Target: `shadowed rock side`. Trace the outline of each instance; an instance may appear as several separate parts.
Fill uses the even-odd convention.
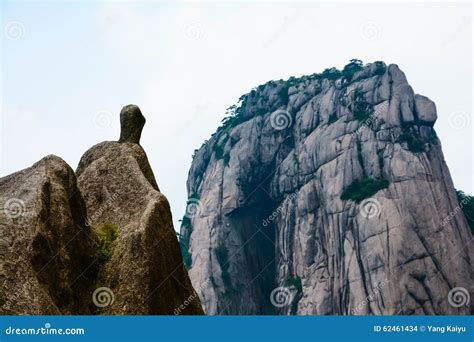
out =
[[[183,265],[175,232],[173,228],[171,213],[167,199],[159,190],[145,153],[135,138],[132,142],[103,142],[93,147],[84,154],[76,171],[79,185],[87,206],[89,223],[102,238],[101,259],[98,286],[110,288],[115,296],[113,303],[99,312],[106,314],[203,314],[199,298],[192,287],[189,277]],[[133,132],[137,131],[132,121],[123,120],[124,116],[130,114],[130,105],[121,112],[122,136],[124,128]],[[141,131],[145,119],[134,122]],[[143,118],[136,107],[135,113]]]
[[[473,259],[472,236],[458,203],[452,181],[433,127],[437,116],[435,104],[425,97],[414,93],[398,66],[377,62],[364,67],[351,64],[342,74],[336,70],[285,81],[271,81],[241,98],[242,102],[212,137],[195,152],[187,184],[192,210],[183,220],[181,230],[183,255],[187,256],[191,279],[208,314],[468,314],[474,307],[468,302],[460,306],[450,304],[451,290],[460,286],[473,296]]]
[[[73,170],[61,159],[55,156],[47,156],[31,167],[0,179],[0,219],[0,314],[18,314],[91,314],[93,308],[91,296],[98,268],[97,260],[98,242],[94,233],[85,224],[86,212],[83,200],[78,190]]]

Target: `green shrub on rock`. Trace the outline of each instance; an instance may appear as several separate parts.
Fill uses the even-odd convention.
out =
[[[119,229],[117,225],[113,224],[105,223],[101,223],[103,224],[98,225],[96,229],[99,238],[100,246],[100,256],[99,254],[100,261],[105,262],[109,260],[113,253],[113,243],[118,237],[119,233]]]
[[[350,185],[346,188],[343,191],[340,198],[343,200],[352,200],[358,203],[365,199],[370,197],[379,191],[383,189],[388,188],[389,182],[383,178],[379,178],[366,177],[355,181]]]

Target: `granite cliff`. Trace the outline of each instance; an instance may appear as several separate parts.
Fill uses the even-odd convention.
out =
[[[433,126],[437,118],[436,106],[429,98],[415,93],[398,66],[377,62],[365,65],[353,59],[343,70],[327,69],[322,73],[281,81],[271,81],[242,96],[237,106],[230,107],[228,115],[216,132],[194,153],[187,183],[188,205],[182,224],[180,238],[182,254],[207,314],[353,314],[467,314],[474,309],[468,298],[473,290],[473,262],[472,235],[458,199]]]

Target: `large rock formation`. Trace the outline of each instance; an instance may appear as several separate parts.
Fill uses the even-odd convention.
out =
[[[47,156],[29,168],[0,179],[1,207],[0,219],[0,314],[90,314],[93,309],[91,298],[97,272],[98,241],[95,234],[86,224],[86,211],[84,203],[76,184],[76,178],[72,169],[61,159],[55,156]]]
[[[437,117],[435,104],[427,98],[414,93],[402,71],[396,66],[378,62],[364,66],[355,59],[341,71],[329,68],[322,73],[283,81],[272,81],[255,89],[241,98],[241,105],[230,107],[230,114],[216,133],[195,152],[188,180],[188,209],[181,228],[181,246],[194,285],[208,314],[465,314],[473,311],[468,298],[473,289],[473,261],[472,236],[458,203],[452,181],[433,127]]]
[[[138,143],[145,120],[137,106],[125,106],[121,114],[122,133],[119,142],[103,142],[91,148],[82,158],[75,174],[65,162],[54,156],[47,157],[30,168],[0,179],[1,200],[0,251],[0,313],[7,314],[203,314],[202,308],[183,265],[168,203],[158,187],[144,151]]]
[[[111,289],[115,296],[115,301],[105,308],[104,313],[123,313],[172,314],[176,312],[184,314],[202,314],[202,308],[183,265],[176,234],[173,227],[171,213],[167,199],[159,190],[144,150],[139,144],[140,135],[145,120],[137,106],[126,106],[121,113],[122,134],[119,142],[103,142],[89,149],[81,159],[77,171],[78,183],[85,200],[90,224],[105,238],[103,250],[103,266],[100,271],[99,282],[102,286]],[[107,239],[112,239],[109,252]]]

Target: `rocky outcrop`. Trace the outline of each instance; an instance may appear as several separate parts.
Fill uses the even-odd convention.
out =
[[[183,265],[175,232],[173,228],[171,213],[168,202],[164,195],[160,192],[144,151],[138,143],[144,119],[137,106],[127,106],[121,113],[122,134],[119,142],[103,142],[93,147],[82,156],[77,171],[78,183],[85,200],[89,219],[89,224],[107,239],[112,238],[109,251],[103,251],[103,266],[100,271],[99,280],[100,285],[111,289],[115,296],[115,301],[105,308],[104,313],[149,314],[173,314],[177,312],[184,314],[202,314],[202,308]]]
[[[0,314],[90,314],[93,310],[91,296],[98,268],[97,260],[98,242],[96,236],[86,224],[86,211],[84,202],[77,187],[74,172],[63,160],[55,156],[47,156],[29,168],[0,179],[1,207],[0,218]]]
[[[122,132],[119,142],[103,142],[89,149],[81,159],[76,174],[60,158],[53,156],[45,158],[30,168],[0,179],[2,213],[0,229],[0,312],[4,314],[203,314],[202,308],[183,264],[168,202],[159,189],[144,151],[138,143],[145,120],[137,106],[125,106],[121,113]]]
[[[191,279],[208,314],[466,314],[473,311],[468,299],[473,290],[473,261],[472,236],[458,203],[452,181],[433,127],[437,117],[435,104],[427,98],[414,93],[402,71],[396,66],[377,62],[363,66],[355,59],[342,70],[328,69],[322,73],[283,81],[272,81],[260,86],[241,98],[240,106],[231,106],[229,115],[214,135],[195,152],[188,180],[188,209],[181,228],[181,246],[190,271]]]

